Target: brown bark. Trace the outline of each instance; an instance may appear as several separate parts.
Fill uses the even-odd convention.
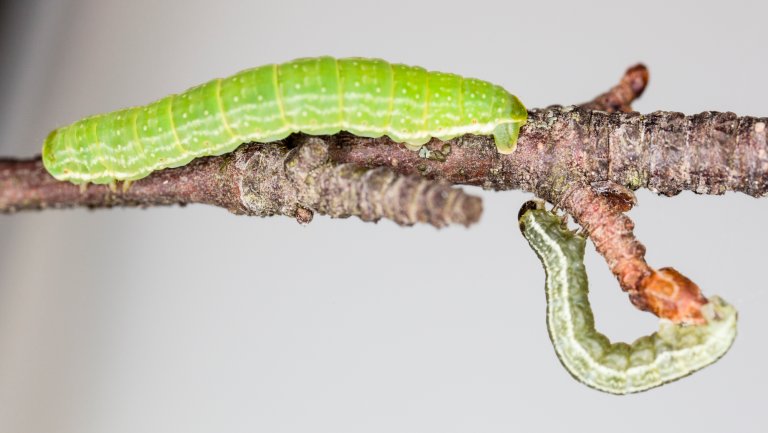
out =
[[[646,248],[634,237],[634,222],[623,213],[630,209],[635,202],[632,192],[610,182],[606,184],[584,185],[576,184],[562,197],[558,204],[570,214],[584,229],[600,254],[604,256],[609,267],[617,278],[623,290],[628,292],[631,302],[638,308],[677,322],[700,323],[704,320],[700,310],[707,301],[697,285],[672,268],[663,268],[657,271],[650,267],[645,260]]]
[[[481,202],[447,186],[451,184],[478,185],[492,190],[523,189],[564,208],[584,227],[635,305],[676,321],[698,321],[698,307],[706,301],[694,283],[670,269],[653,270],[644,260],[645,248],[634,238],[632,221],[623,214],[635,203],[630,191],[645,187],[659,194],[673,195],[687,189],[699,194],[721,194],[731,190],[759,197],[768,194],[768,119],[713,112],[691,115],[662,111],[644,115],[631,111],[631,102],[643,92],[648,79],[647,69],[641,65],[630,68],[616,87],[579,107],[553,107],[530,110],[528,123],[521,130],[517,150],[510,155],[499,155],[491,137],[466,135],[445,143],[435,139],[415,153],[385,138],[363,138],[344,133],[329,137],[308,138],[299,134],[277,144],[245,145],[232,154],[200,159],[184,167],[160,171],[138,181],[125,191],[110,191],[108,187],[91,185],[82,192],[76,186],[55,181],[45,172],[39,160],[0,160],[0,212],[75,206],[101,207],[162,205],[176,203],[205,203],[224,207],[235,213],[253,215],[288,215],[308,223],[314,211],[338,217],[356,215],[366,220],[390,218],[401,224],[424,222],[439,226],[451,223],[469,224],[480,218]]]
[[[670,196],[686,190],[701,194],[722,194],[728,191],[740,192],[756,197],[768,195],[768,118],[739,117],[732,113],[707,112],[689,116],[674,112],[656,112],[646,115],[635,113],[608,113],[573,107],[555,107],[530,110],[528,124],[522,128],[516,151],[508,156],[497,153],[491,137],[465,136],[448,142],[449,152],[444,160],[428,159],[394,144],[386,137],[374,139],[341,134],[329,138],[332,159],[339,162],[350,162],[368,166],[389,166],[400,172],[447,180],[454,184],[478,185],[495,190],[520,189],[534,193],[555,203],[566,187],[574,182],[589,184],[608,180],[633,190],[647,188],[656,193]],[[426,147],[437,152],[447,144],[433,139]]]
[[[235,152],[217,157],[200,158],[183,167],[156,172],[126,188],[112,190],[106,185],[89,185],[84,188],[65,182],[56,181],[45,170],[39,158],[31,160],[0,160],[0,212],[11,213],[19,211],[80,206],[99,208],[118,206],[147,206],[194,203],[210,204],[226,208],[233,213],[256,216],[284,215],[294,217],[302,223],[311,222],[313,210],[335,217],[358,216],[367,222],[387,218],[404,226],[421,222],[440,227],[450,224],[468,225],[477,221],[482,213],[481,199],[466,194],[444,182],[427,180],[420,177],[398,174],[387,168],[365,168],[352,164],[337,164],[329,160],[327,147],[322,139],[296,135],[293,140],[303,144],[291,149],[283,143],[243,146]]]
[[[649,73],[644,64],[638,64],[629,68],[625,73],[619,83],[608,91],[598,96],[591,101],[580,105],[583,108],[590,110],[597,110],[609,112],[629,112],[633,111],[631,105],[633,101],[642,95],[648,83],[649,77]]]
[[[722,194],[727,191],[735,191],[758,197],[768,194],[768,150],[765,118],[738,117],[731,113],[705,113],[689,116],[671,112],[658,112],[647,115],[635,113],[608,113],[572,107],[552,107],[531,111],[528,125],[523,128],[517,150],[509,156],[496,153],[491,139],[480,137],[465,137],[452,143],[450,154],[442,161],[426,160],[395,146],[383,146],[386,142],[347,136],[336,137],[331,152],[335,160],[395,168],[402,173],[415,173],[456,183],[471,184],[499,190],[522,189],[563,207],[582,224],[635,306],[677,322],[701,322],[700,306],[707,302],[698,286],[672,269],[655,270],[644,261],[645,248],[634,238],[632,221],[612,204],[615,199],[592,194],[594,184],[612,184],[633,190],[644,187],[663,195],[674,195],[685,189],[700,194]],[[570,195],[575,190],[582,190],[581,200],[579,194]]]

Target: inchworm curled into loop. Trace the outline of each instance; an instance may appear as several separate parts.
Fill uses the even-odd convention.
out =
[[[245,70],[224,79],[215,79],[179,94],[171,95],[146,105],[88,117],[50,132],[44,144],[42,154],[44,166],[57,179],[79,183],[113,183],[117,180],[131,181],[145,177],[154,170],[185,165],[197,157],[231,152],[243,143],[276,141],[296,132],[314,135],[330,135],[345,130],[362,137],[387,137],[417,149],[434,137],[444,140],[467,134],[493,135],[499,153],[514,152],[520,127],[526,122],[528,113],[518,98],[500,87],[485,81],[398,64],[392,64],[379,59],[318,57],[307,58]]]
[[[593,316],[588,299],[588,283],[584,264],[585,238],[568,230],[558,216],[545,210],[542,202],[528,202],[521,208],[519,219],[521,231],[543,264],[546,274],[547,319],[548,331],[558,358],[574,378],[590,387],[613,394],[625,394],[643,391],[684,377],[716,361],[728,351],[736,336],[737,311],[718,296],[711,297],[701,310],[708,323],[700,325],[676,324],[661,318],[659,330],[651,335],[641,337],[631,344],[613,343],[595,329]]]

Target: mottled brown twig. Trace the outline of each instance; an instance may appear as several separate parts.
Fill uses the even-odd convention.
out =
[[[243,146],[233,153],[217,157],[200,158],[186,166],[157,172],[123,190],[112,191],[105,185],[90,185],[84,189],[66,182],[58,182],[45,172],[39,159],[24,161],[0,160],[0,210],[7,213],[25,210],[82,206],[93,208],[120,206],[148,206],[195,203],[214,204],[238,214],[257,216],[284,215],[294,217],[304,223],[311,221],[313,210],[333,217],[358,216],[368,222],[388,218],[402,225],[425,223],[440,227],[450,224],[468,225],[477,221],[482,213],[481,199],[468,195],[444,182],[431,181],[419,177],[398,174],[387,168],[362,168],[354,164],[337,164],[329,160],[326,143],[318,138],[296,136],[292,139],[300,144],[291,149],[285,142],[266,145],[255,144]]]
[[[617,278],[623,290],[627,291],[633,304],[640,309],[677,322],[700,323],[704,320],[700,310],[707,301],[697,285],[672,268],[664,268],[656,271],[645,262],[645,248],[635,237],[633,232],[634,224],[624,213],[630,209],[634,203],[633,193],[618,185],[581,185],[575,184],[564,196],[558,204],[572,216],[576,222],[583,227],[599,253],[604,256],[609,267]]]
[[[582,226],[618,280],[622,289],[628,293],[632,303],[639,309],[650,311],[657,315],[677,322],[700,323],[704,320],[701,311],[701,306],[707,302],[698,286],[673,268],[663,268],[657,271],[650,267],[645,260],[646,249],[633,234],[634,222],[625,214],[635,205],[636,199],[631,190],[610,181],[599,181],[588,185],[575,185],[570,192],[566,193],[558,204],[571,214],[576,222]],[[582,108],[608,112],[632,112],[631,103],[642,94],[648,83],[649,76],[647,68],[641,63],[628,69],[618,85],[588,103],[580,104]]]
[[[432,181],[416,176],[402,175],[384,167],[364,168],[356,164],[337,164],[329,159],[327,142],[321,138],[299,135],[294,138],[294,147],[290,150],[281,146],[274,146],[287,154],[276,157],[282,162],[276,165],[269,159],[251,157],[245,170],[242,190],[253,196],[243,200],[252,210],[263,216],[276,214],[296,216],[296,208],[302,208],[304,213],[313,211],[339,218],[357,216],[366,221],[377,221],[382,218],[389,219],[401,225],[412,225],[418,223],[427,223],[437,227],[443,227],[449,224],[462,224],[466,226],[478,221],[482,212],[482,201],[477,197],[471,196],[443,181]],[[287,179],[283,192],[276,190],[274,179]]]
[[[565,200],[576,186],[613,185],[633,190],[645,187],[659,194],[673,195],[685,189],[701,194],[722,194],[727,191],[736,191],[759,197],[768,194],[768,119],[709,112],[691,116],[668,112],[658,112],[647,115],[591,111],[574,107],[553,107],[530,112],[529,123],[522,130],[517,150],[511,155],[498,155],[490,138],[466,137],[451,142],[450,153],[441,161],[427,160],[379,139],[374,140],[345,135],[331,138],[333,160],[378,166],[390,166],[403,173],[418,173],[430,178],[445,179],[452,183],[472,184],[498,190],[521,189],[564,207],[589,229],[600,220],[613,234],[602,238],[599,232],[590,232],[593,240],[636,306],[675,321],[699,322],[699,307],[706,301],[695,284],[672,269],[666,268],[655,271],[645,263],[643,246],[633,237],[631,220],[611,206],[612,199],[597,196],[588,201],[569,202]],[[445,146],[435,141],[429,145],[436,150]]]
[[[555,107],[530,110],[528,124],[522,128],[516,151],[508,156],[497,153],[492,138],[468,135],[444,143],[434,139],[426,146],[434,151],[449,147],[444,159],[428,159],[393,143],[385,137],[373,139],[344,134],[328,137],[332,159],[338,162],[350,162],[368,166],[389,166],[402,173],[419,174],[429,178],[440,178],[454,184],[478,185],[497,190],[519,189],[532,192],[554,203],[573,182],[588,184],[607,180],[633,190],[645,187],[656,193],[670,196],[686,190],[701,194],[722,194],[728,191],[740,192],[756,197],[766,196],[768,190],[768,118],[739,117],[732,113],[707,112],[689,116],[673,112],[657,112],[646,115],[635,113],[608,113],[572,107]]]
[[[590,110],[598,110],[610,113],[617,112],[629,112],[633,111],[631,103],[642,95],[648,83],[649,75],[647,68],[642,64],[638,64],[628,68],[619,83],[608,91],[598,96],[591,101],[580,105],[580,107]]]

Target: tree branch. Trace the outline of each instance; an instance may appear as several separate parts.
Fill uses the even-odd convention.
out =
[[[0,160],[0,212],[78,206],[97,207],[166,205],[176,203],[204,203],[220,206],[240,215],[288,215],[307,223],[315,212],[336,217],[357,216],[367,221],[388,218],[402,224],[426,222],[439,227],[451,223],[468,225],[478,220],[481,212],[480,200],[448,186],[452,184],[478,185],[493,190],[521,189],[562,207],[586,230],[636,307],[676,321],[700,321],[699,307],[706,302],[696,285],[672,269],[653,270],[644,260],[645,248],[634,238],[632,221],[623,214],[635,203],[631,191],[642,187],[663,195],[674,195],[686,189],[702,195],[738,191],[758,198],[768,193],[768,119],[711,112],[689,116],[663,111],[642,115],[631,111],[631,102],[642,94],[648,80],[647,68],[636,64],[611,90],[580,106],[558,106],[530,110],[528,123],[521,129],[517,150],[508,156],[497,153],[492,137],[467,135],[445,142],[434,139],[415,153],[385,138],[363,138],[344,133],[326,137],[295,135],[280,143],[244,145],[232,154],[199,159],[184,167],[155,172],[124,191],[112,191],[106,186],[90,185],[81,192],[76,185],[54,181],[44,170],[40,160]]]
[[[641,96],[647,86],[649,78],[649,73],[645,65],[641,64],[637,64],[629,68],[621,79],[619,83],[608,91],[598,96],[590,102],[579,105],[588,110],[597,110],[611,113],[616,112],[633,112],[631,105],[633,101]]]
[[[90,185],[82,188],[67,182],[58,182],[46,172],[39,157],[32,160],[0,160],[0,211],[10,213],[25,210],[74,207],[105,208],[116,206],[139,206],[144,207],[175,204],[202,203],[223,207],[236,214],[259,216],[283,215],[297,218],[301,223],[309,223],[314,210],[333,217],[357,216],[366,221],[388,218],[403,226],[421,222],[440,227],[454,223],[468,225],[477,221],[482,213],[481,199],[467,194],[445,182],[398,174],[387,168],[364,168],[354,164],[338,164],[329,160],[327,145],[321,138],[298,135],[292,137],[293,147],[282,143],[244,145],[232,153],[216,157],[200,158],[183,167],[159,171],[120,190],[103,185]]]
[[[573,107],[554,107],[530,110],[528,123],[522,128],[516,151],[506,156],[496,152],[492,137],[467,135],[444,143],[434,139],[426,145],[428,151],[444,153],[444,158],[427,159],[422,156],[426,152],[415,153],[394,144],[386,137],[372,139],[343,134],[329,137],[331,157],[337,162],[354,163],[366,166],[389,166],[401,173],[420,174],[428,178],[446,180],[454,184],[478,185],[495,190],[523,189],[555,203],[565,188],[575,182],[590,184],[594,182],[609,181],[633,190],[647,188],[656,193],[671,196],[687,190],[700,194],[722,194],[728,191],[740,192],[756,197],[766,196],[768,190],[768,118],[739,117],[732,113],[707,112],[690,116],[674,112],[657,112],[646,115],[635,113],[608,113]]]

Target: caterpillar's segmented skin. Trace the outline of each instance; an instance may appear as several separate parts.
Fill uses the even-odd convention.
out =
[[[137,180],[156,170],[184,165],[196,157],[227,153],[246,142],[268,142],[282,139],[295,132],[317,135],[331,135],[343,130],[364,137],[388,136],[395,141],[417,148],[434,137],[444,141],[464,134],[493,135],[499,152],[509,153],[514,150],[519,130],[527,118],[527,111],[518,98],[500,87],[484,81],[441,72],[429,72],[422,68],[389,63],[379,59],[318,57],[302,59],[245,70],[227,78],[213,80],[179,94],[171,95],[146,105],[88,117],[51,132],[45,141],[42,154],[45,167],[55,178],[76,183],[111,183],[117,180]]]
[[[708,323],[701,325],[678,325],[662,318],[659,331],[649,336],[643,336],[631,344],[610,342],[607,337],[596,331],[588,296],[588,282],[583,262],[586,239],[566,229],[558,216],[543,209],[543,203],[529,202],[523,207],[519,222],[523,234],[540,259],[546,272],[547,320],[548,330],[558,358],[574,378],[590,387],[613,394],[625,394],[643,391],[684,377],[716,361],[728,351],[736,336],[737,311],[719,297],[711,297],[702,310]]]

